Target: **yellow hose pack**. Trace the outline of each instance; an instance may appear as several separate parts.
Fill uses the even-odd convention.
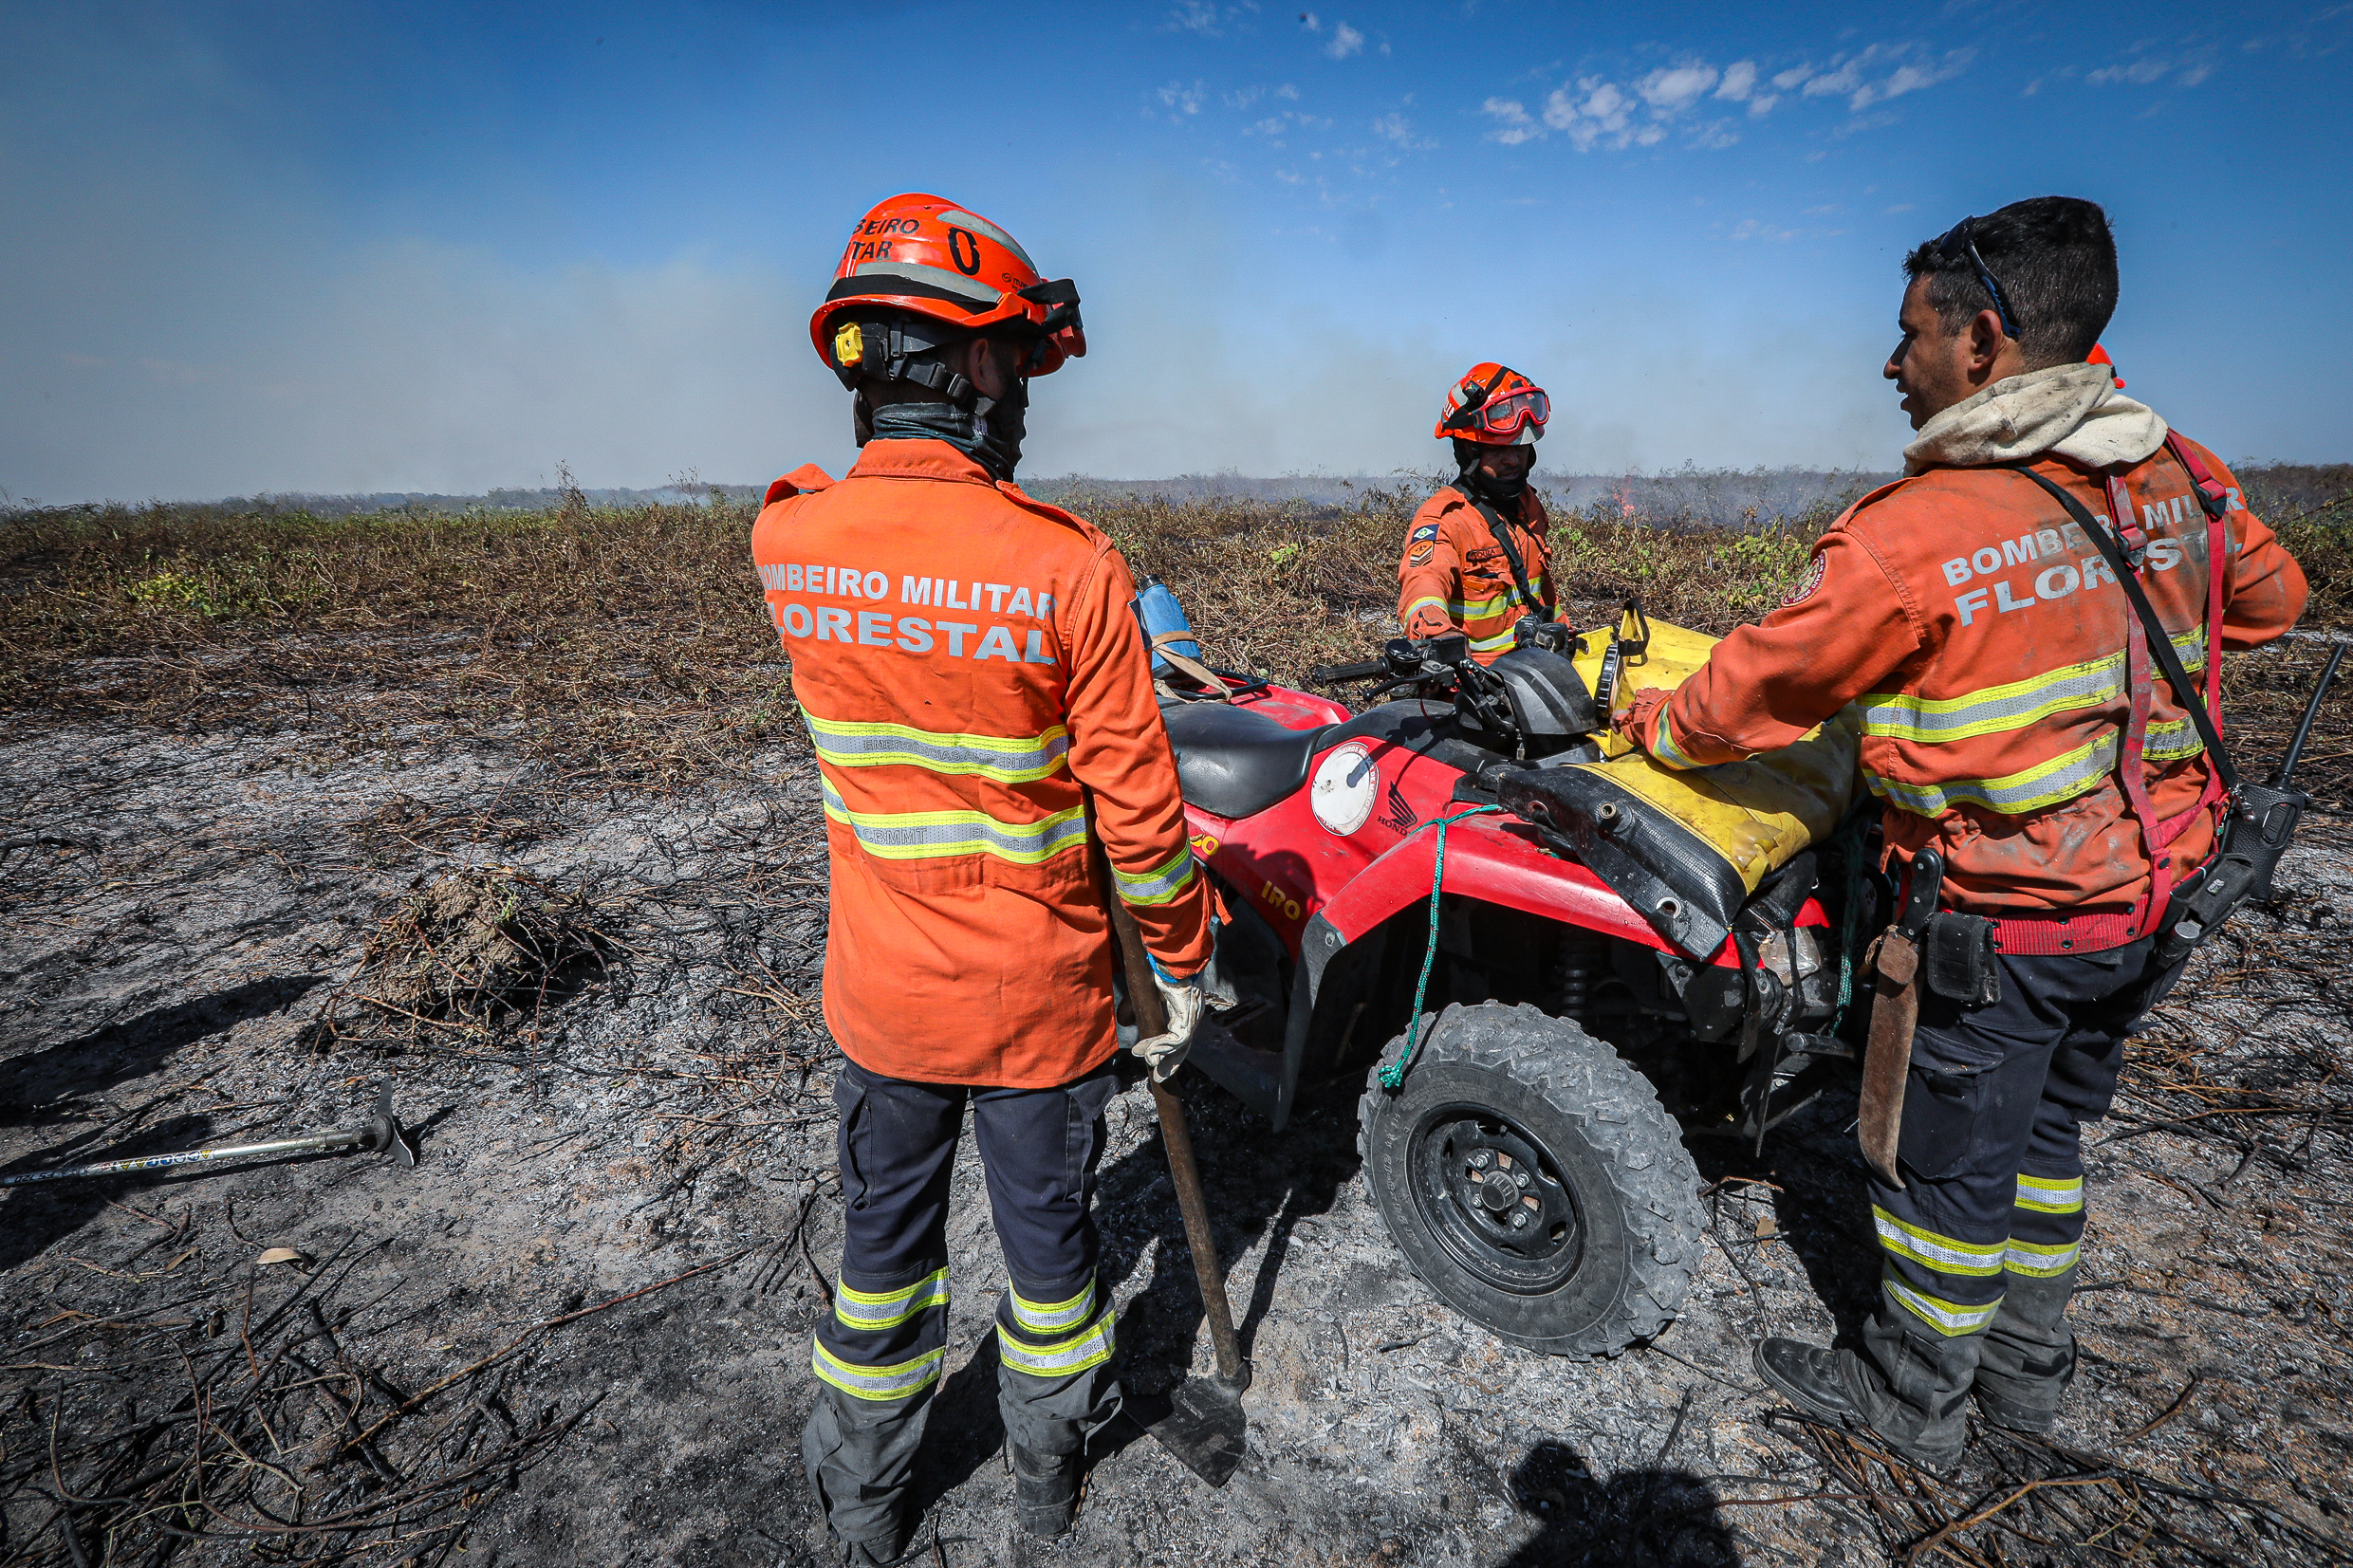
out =
[[[1837,826],[1852,804],[1858,786],[1859,716],[1851,708],[1789,746],[1747,761],[1685,771],[1666,768],[1610,731],[1601,737],[1606,756],[1600,762],[1528,769],[1506,779],[1501,800],[1600,876],[1675,946],[1697,959],[1719,950],[1742,904],[1776,871]],[[1588,633],[1575,663],[1588,689],[1600,696],[1607,666],[1609,710],[1621,710],[1640,690],[1677,687],[1703,663],[1718,638],[1654,620],[1638,653],[1610,627]]]

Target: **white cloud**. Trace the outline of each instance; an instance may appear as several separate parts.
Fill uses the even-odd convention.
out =
[[[1963,72],[1975,57],[1969,47],[1935,55],[1918,44],[1878,44],[1832,58],[1828,71],[1818,71],[1810,64],[1781,70],[1768,79],[1755,60],[1741,60],[1721,67],[1698,59],[1656,68],[1627,84],[1595,74],[1576,78],[1547,94],[1537,119],[1519,99],[1488,98],[1480,109],[1493,122],[1486,138],[1507,145],[1522,144],[1559,131],[1581,153],[1598,148],[1616,151],[1657,145],[1705,99],[1746,104],[1749,118],[1763,118],[1794,90],[1808,98],[1846,97],[1851,113],[1935,85]],[[1683,144],[1695,149],[1723,149],[1738,139],[1734,120],[1721,119],[1689,125]],[[1888,122],[1882,115],[1849,123],[1841,134]],[[1769,82],[1774,92],[1759,91]]]
[[[1280,99],[1295,101],[1299,100],[1300,96],[1299,90],[1293,84],[1286,83],[1276,89],[1274,96]]]
[[[1482,111],[1496,122],[1496,127],[1489,133],[1489,138],[1505,145],[1518,145],[1544,136],[1543,128],[1535,123],[1520,101],[1491,97],[1482,104]]]
[[[1325,52],[1333,59],[1345,59],[1361,51],[1364,41],[1364,34],[1343,20],[1335,24],[1333,35],[1325,47]]]
[[[1189,0],[1170,12],[1165,27],[1166,30],[1186,30],[1211,37],[1219,36],[1219,9],[1210,0]]]
[[[2088,84],[2103,85],[2121,83],[2143,86],[2155,84],[2171,73],[2176,73],[2176,83],[2184,87],[2195,87],[2210,78],[2217,68],[2210,51],[2197,51],[2191,57],[2141,54],[2128,62],[2087,72],[2084,79]]]
[[[1158,89],[1157,95],[1158,101],[1174,115],[1197,115],[1207,96],[1204,84],[1196,82],[1189,86],[1177,81]]]
[[[1375,133],[1397,145],[1400,150],[1415,151],[1432,149],[1437,144],[1434,140],[1415,136],[1411,120],[1399,113],[1393,112],[1372,120],[1371,125]]]
[[[1712,66],[1695,65],[1655,70],[1636,83],[1636,89],[1644,101],[1664,116],[1678,113],[1714,87],[1718,80],[1718,72]]]
[[[1301,25],[1311,33],[1319,33],[1321,29],[1321,23],[1317,14],[1311,11],[1301,13]]]
[[[1814,76],[1805,81],[1803,88],[1804,96],[1811,98],[1854,91],[1861,83],[1860,66],[1858,63],[1850,61],[1836,71]]]

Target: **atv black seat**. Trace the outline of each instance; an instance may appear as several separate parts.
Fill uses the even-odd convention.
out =
[[[1202,809],[1232,820],[1254,815],[1301,787],[1328,726],[1295,730],[1246,708],[1215,702],[1172,705],[1163,709],[1184,798]]]

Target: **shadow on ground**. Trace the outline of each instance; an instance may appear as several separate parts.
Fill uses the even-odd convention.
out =
[[[1537,1445],[1510,1475],[1510,1498],[1525,1513],[1542,1522],[1541,1531],[1502,1562],[1505,1568],[1731,1568],[1741,1561],[1731,1527],[1721,1516],[1717,1495],[1700,1477],[1681,1469],[1649,1468],[1622,1472],[1604,1481],[1595,1476],[1582,1456],[1566,1445],[1549,1442]]]

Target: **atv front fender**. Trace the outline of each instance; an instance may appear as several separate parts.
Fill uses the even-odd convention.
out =
[[[1249,1090],[1226,1085],[1266,1114],[1279,1131],[1288,1121],[1326,972],[1334,958],[1408,907],[1428,907],[1437,848],[1437,830],[1424,826],[1372,861],[1309,920],[1302,933],[1279,1067],[1255,1073]],[[1527,912],[1543,918],[1619,936],[1663,950],[1667,946],[1637,913],[1586,868],[1546,853],[1527,824],[1491,816],[1467,818],[1449,826],[1443,892]],[[1229,1076],[1211,1068],[1223,1083]]]

